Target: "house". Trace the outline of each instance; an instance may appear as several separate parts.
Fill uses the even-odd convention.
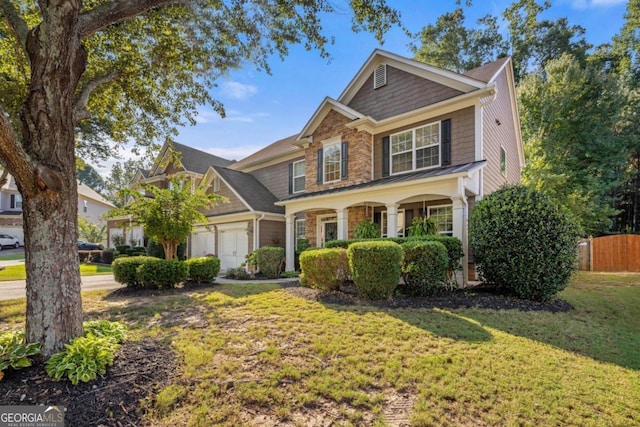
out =
[[[228,197],[229,203],[218,204],[206,213],[209,229],[200,224],[190,239],[191,256],[214,252],[221,260],[222,268],[236,267],[244,261],[244,255],[255,248],[268,245],[285,247],[287,268],[293,269],[296,242],[305,237],[312,246],[323,246],[328,240],[350,238],[361,221],[369,219],[381,224],[382,236],[404,236],[414,217],[428,216],[434,219],[441,234],[455,236],[463,242],[466,263],[468,259],[467,220],[476,201],[507,183],[518,183],[524,160],[511,59],[506,57],[461,74],[440,69],[382,50],[375,50],[337,99],[325,98],[298,134],[278,141],[237,162],[214,160],[205,168],[199,169],[197,177],[211,185],[211,190]],[[157,170],[140,180],[161,179]],[[184,162],[184,155],[182,173],[194,172]],[[465,268],[462,279],[465,283],[469,275]]]
[[[8,175],[5,183],[0,188],[0,233],[4,233],[18,237],[21,245],[24,245],[24,240],[22,210],[22,197],[17,187],[13,176]],[[115,206],[94,190],[86,185],[78,181],[78,217],[82,217],[95,224],[102,224],[101,216],[108,211],[114,208]]]

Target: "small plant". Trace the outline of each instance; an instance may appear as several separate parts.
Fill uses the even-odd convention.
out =
[[[10,368],[15,369],[19,369],[31,366],[32,362],[31,357],[40,354],[40,343],[25,343],[25,335],[23,331],[16,331],[0,335],[0,381],[4,376],[4,371]]]
[[[364,220],[356,225],[354,230],[354,234],[356,239],[368,239],[377,238],[381,236],[381,229],[380,225],[370,220]]]
[[[435,222],[429,217],[417,217],[413,219],[411,226],[408,227],[408,237],[423,237],[435,235],[437,234],[437,226]]]
[[[314,249],[303,252],[300,256],[301,272],[301,283],[307,286],[318,289],[327,290],[338,290],[345,281],[349,275],[349,265],[345,249],[340,248],[330,249]]]
[[[244,267],[240,266],[241,267],[227,269],[225,273],[225,278],[230,279],[243,280],[247,280],[251,277],[247,271]]]
[[[125,239],[123,235],[118,234],[116,235],[111,236],[111,241],[114,247],[116,248],[119,246],[125,245],[126,240]]]
[[[50,377],[57,381],[67,377],[74,386],[80,381],[87,382],[97,378],[98,373],[102,375],[106,373],[106,367],[112,365],[117,351],[126,337],[126,326],[120,323],[103,320],[85,322],[83,326],[85,331],[85,336],[74,339],[71,343],[66,345],[64,350],[53,355],[45,364],[45,370]]]
[[[206,257],[192,258],[186,261],[186,263],[189,269],[189,277],[191,281],[198,283],[213,283],[215,280],[220,270],[220,260],[214,256],[208,256]]]
[[[383,299],[391,297],[399,282],[403,254],[400,245],[391,241],[354,242],[347,248],[347,255],[351,274],[355,285],[362,296],[369,299]]]

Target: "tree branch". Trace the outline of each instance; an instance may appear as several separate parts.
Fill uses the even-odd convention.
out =
[[[82,13],[79,17],[79,32],[81,39],[85,38],[112,24],[117,23],[145,12],[155,7],[164,6],[176,3],[184,2],[186,0],[112,0],[86,12]]]
[[[32,165],[31,158],[21,145],[8,118],[8,116],[0,105],[0,158],[6,170],[13,175],[17,182],[21,184],[23,189],[35,188],[33,176],[34,172],[34,168]]]
[[[112,71],[105,75],[96,77],[90,80],[83,88],[76,100],[73,113],[74,123],[77,123],[82,120],[90,118],[90,114],[87,108],[87,106],[90,96],[95,89],[102,84],[110,82],[116,79],[120,76],[120,72],[116,71]]]
[[[23,49],[26,49],[26,41],[28,32],[28,28],[24,20],[20,16],[13,3],[9,0],[0,0],[0,12],[5,18],[17,38]]]

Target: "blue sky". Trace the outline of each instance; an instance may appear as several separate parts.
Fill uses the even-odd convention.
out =
[[[333,14],[323,21],[325,34],[335,36],[335,44],[328,47],[331,59],[322,59],[317,51],[307,51],[299,46],[291,47],[289,56],[282,61],[276,57],[271,60],[272,76],[258,70],[249,64],[220,81],[218,87],[212,90],[213,96],[224,104],[228,116],[223,120],[207,106],[201,107],[197,125],[181,129],[178,142],[230,159],[238,160],[279,139],[298,133],[304,126],[326,95],[337,98],[374,49],[378,47],[411,58],[409,44],[413,41],[397,28],[386,34],[384,45],[380,45],[370,33],[352,33],[346,0],[333,3],[346,5],[344,14]],[[611,41],[622,25],[627,2],[623,0],[554,0],[551,7],[542,17],[552,19],[567,15],[570,24],[584,26],[587,40],[595,45]],[[412,32],[416,32],[456,6],[454,0],[388,0],[388,4],[401,11],[403,24]],[[471,8],[465,11],[468,25],[488,13],[499,16],[512,1],[504,0],[474,0]]]

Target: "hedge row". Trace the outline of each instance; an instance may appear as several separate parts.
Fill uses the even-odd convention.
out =
[[[157,289],[171,288],[188,280],[199,283],[213,283],[220,270],[220,262],[218,258],[212,257],[193,258],[187,261],[169,260],[145,256],[120,257],[112,263],[114,280],[129,287],[133,287]]]
[[[106,249],[108,250],[78,250],[79,258],[80,263],[94,263],[111,264],[114,259],[114,251]]]

